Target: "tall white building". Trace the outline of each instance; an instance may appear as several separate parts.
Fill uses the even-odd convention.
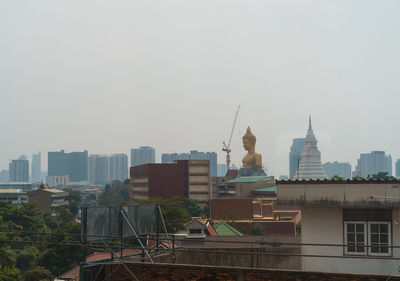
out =
[[[140,165],[148,163],[155,163],[155,149],[149,146],[140,146],[139,148],[135,148],[131,149],[131,167]]]
[[[37,153],[39,154],[33,154],[32,157],[31,169],[32,173],[32,182],[35,183],[40,183],[42,182],[41,173],[41,152]]]
[[[21,156],[18,160],[12,160],[10,164],[9,165],[9,181],[12,182],[29,182],[29,163],[25,156]]]
[[[317,140],[313,132],[311,122],[311,116],[309,119],[309,127],[304,142],[304,146],[300,162],[299,167],[296,174],[296,179],[326,179],[327,176],[321,162],[321,154],[317,146]]]
[[[89,183],[94,184],[103,185],[112,183],[113,181],[118,180],[122,182],[128,178],[128,158],[126,154],[115,154],[111,155],[90,155],[88,159],[89,165]]]
[[[371,151],[371,153],[366,153],[360,154],[360,158],[358,159],[356,169],[356,173],[360,173],[362,177],[367,178],[368,176],[372,176],[381,172],[387,172],[389,176],[392,176],[392,160],[391,155],[386,155],[384,151]]]

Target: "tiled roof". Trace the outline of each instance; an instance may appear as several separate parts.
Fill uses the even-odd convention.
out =
[[[345,183],[350,184],[388,184],[393,183],[398,184],[400,183],[400,179],[290,179],[288,180],[277,180],[276,183],[281,185],[288,184],[341,184]]]
[[[277,188],[275,184],[274,186],[266,187],[260,187],[252,189],[253,192],[276,192],[277,190]]]
[[[80,270],[80,266],[78,265],[65,273],[57,277],[59,278],[56,279],[59,279],[69,281],[79,281]]]
[[[244,236],[243,234],[225,222],[223,221],[217,222],[219,223],[214,224],[214,228],[218,235],[219,236]]]
[[[111,259],[111,253],[107,252],[96,252],[86,257],[86,261],[90,262],[91,261],[97,261],[107,259]],[[124,256],[136,254],[141,253],[141,251],[136,249],[131,249],[127,250],[123,250],[122,256]],[[120,257],[121,252],[114,252],[114,257]]]
[[[212,224],[208,221],[206,224],[206,230],[208,231],[208,235],[211,236],[216,236],[218,235],[214,228]]]
[[[259,181],[271,179],[273,177],[267,176],[241,176],[243,177],[236,178],[228,181],[228,183],[254,183]]]

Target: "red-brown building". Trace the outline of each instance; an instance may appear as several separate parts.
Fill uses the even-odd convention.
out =
[[[179,160],[173,163],[161,164],[157,163],[153,164],[146,164],[130,168],[130,175],[133,191],[132,195],[134,200],[140,200],[147,199],[151,197],[160,197],[165,199],[173,196],[188,197],[197,201],[201,204],[206,204],[210,199],[210,187],[209,164],[209,160]]]

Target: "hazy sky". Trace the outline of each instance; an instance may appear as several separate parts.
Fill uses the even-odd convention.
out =
[[[186,152],[190,150],[217,151],[220,162],[225,162],[221,143],[229,137],[237,104],[241,107],[232,143],[232,160],[238,166],[245,153],[241,145],[241,136],[249,124],[257,138],[257,148],[272,175],[288,174],[288,154],[292,138],[305,136],[308,124],[308,114],[312,115],[314,131],[318,139],[323,161],[349,161],[354,166],[359,154],[373,150],[385,150],[395,159],[400,158],[399,110],[400,92],[400,1],[361,1],[241,0],[170,0],[88,1],[58,0],[26,1],[0,0],[0,169],[6,169],[10,160],[25,154],[31,159],[31,154],[42,150],[42,168],[47,171],[47,152],[63,149],[69,152],[87,150],[91,153],[129,153],[130,148],[146,144],[155,147],[159,161],[162,152]]]

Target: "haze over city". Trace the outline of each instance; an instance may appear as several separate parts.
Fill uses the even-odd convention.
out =
[[[400,5],[399,1],[372,2],[362,1],[205,1],[50,1],[0,1],[0,110],[1,124],[0,169],[7,169],[9,160],[42,151],[42,167],[47,167],[47,151],[81,151],[86,149],[91,153],[129,153],[130,148],[146,145],[155,146],[158,162],[162,152],[216,151],[221,164],[225,162],[221,143],[228,140],[237,104],[241,106],[231,146],[233,163],[239,167],[244,153],[241,137],[249,125],[257,138],[256,150],[263,155],[263,161],[271,175],[288,174],[288,152],[293,138],[305,136],[311,114],[322,162],[331,161],[349,162],[354,166],[360,153],[383,150],[392,155],[394,163],[400,156],[398,126],[399,87],[397,72],[400,61],[399,48],[400,20],[397,15]]]

